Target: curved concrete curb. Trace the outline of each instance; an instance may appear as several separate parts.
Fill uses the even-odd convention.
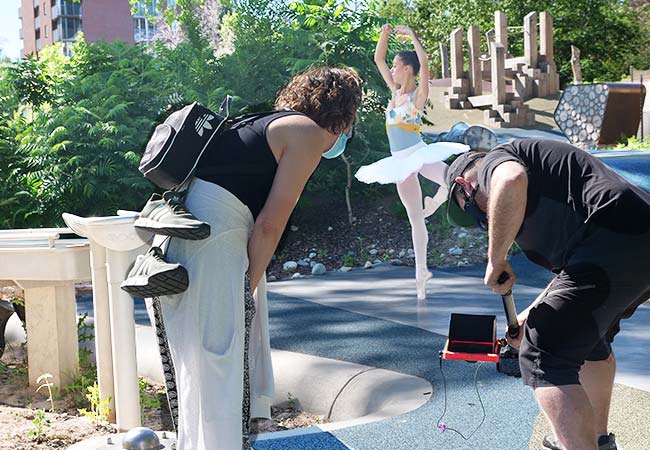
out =
[[[391,371],[320,357],[278,350],[273,350],[272,354],[276,385],[275,405],[287,400],[289,394],[298,402],[303,410],[329,419],[333,422],[317,426],[321,430],[329,430],[376,421],[406,413],[419,407],[428,401],[432,390],[431,384],[424,379]]]
[[[272,350],[273,371],[276,383],[274,405],[286,402],[290,396],[297,401],[303,410],[330,419],[331,423],[320,425],[320,430],[329,430],[376,421],[406,413],[421,406],[429,400],[432,389],[431,384],[422,378],[395,372],[337,360],[278,350]],[[162,367],[157,350],[156,335],[150,326],[136,326],[137,357],[139,375],[163,385]],[[278,433],[266,433],[273,436]]]

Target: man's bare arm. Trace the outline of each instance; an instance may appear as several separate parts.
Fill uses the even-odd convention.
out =
[[[524,168],[521,164],[513,161],[507,161],[496,167],[490,181],[490,190],[488,206],[489,230],[488,267],[486,271],[485,284],[491,287],[498,293],[502,294],[511,288],[515,281],[514,273],[506,261],[508,251],[518,233],[524,218],[527,200],[528,177]],[[496,282],[503,271],[510,275],[510,279],[501,285]]]

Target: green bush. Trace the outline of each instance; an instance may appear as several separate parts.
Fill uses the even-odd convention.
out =
[[[616,149],[640,150],[650,150],[650,138],[646,138],[642,140],[635,137],[630,137],[626,143],[621,143],[617,145]]]
[[[356,68],[364,79],[367,98],[360,112],[356,134],[346,154],[355,172],[358,167],[388,154],[382,109],[387,100],[387,92],[372,60],[380,18],[371,6],[349,2],[297,2],[281,8],[268,0],[248,0],[226,9],[221,21],[226,31],[234,36],[232,52],[218,55],[207,38],[196,0],[183,0],[175,17],[180,23],[187,38],[177,46],[169,46],[159,43],[151,47],[131,46],[119,42],[86,44],[81,36],[74,46],[72,58],[63,57],[60,47],[53,46],[39,53],[39,57],[0,66],[0,163],[0,228],[62,226],[61,213],[66,211],[85,216],[114,214],[117,209],[140,209],[154,187],[136,170],[142,150],[158,115],[171,104],[183,101],[197,101],[215,109],[226,93],[235,94],[235,106],[240,112],[271,108],[278,89],[297,72],[314,65],[344,65]],[[323,162],[308,186],[308,192],[338,196],[344,202],[346,167],[340,160]],[[380,189],[355,183],[353,191],[375,193]]]

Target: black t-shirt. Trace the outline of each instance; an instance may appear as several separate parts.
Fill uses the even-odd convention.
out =
[[[282,117],[301,113],[293,111],[280,111],[253,120],[249,120],[236,125],[213,140],[202,156],[197,166],[196,176],[201,179],[219,185],[234,195],[249,208],[254,218],[258,216],[266,201],[271,189],[277,168],[277,162],[268,144],[266,133],[268,126],[272,121]]]
[[[515,239],[530,260],[553,271],[561,270],[565,266],[569,253],[580,241],[589,223],[625,235],[637,235],[650,231],[650,195],[617,174],[596,157],[572,145],[556,140],[513,140],[496,147],[487,154],[479,171],[479,183],[488,193],[491,177],[495,168],[503,162],[512,161],[520,163],[526,170],[528,177],[527,203],[524,221]]]

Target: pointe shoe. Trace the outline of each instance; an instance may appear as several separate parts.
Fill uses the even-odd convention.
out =
[[[417,273],[416,278],[416,294],[418,300],[422,300],[426,298],[426,285],[427,281],[431,279],[432,275],[430,271],[426,270]]]
[[[447,199],[448,189],[441,187],[438,190],[438,191],[434,197],[424,196],[424,203],[423,214],[425,218],[431,216]]]

